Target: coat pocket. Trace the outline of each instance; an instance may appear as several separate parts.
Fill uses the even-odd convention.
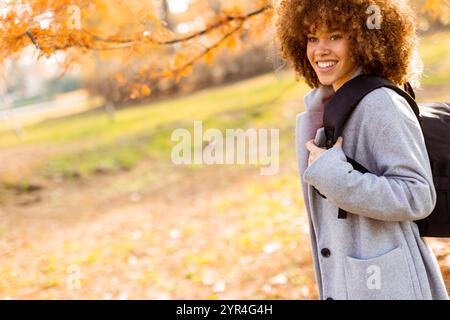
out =
[[[412,300],[416,298],[409,268],[402,247],[398,247],[380,256],[369,259],[359,259],[347,256],[345,262],[346,287],[349,299],[356,300]]]

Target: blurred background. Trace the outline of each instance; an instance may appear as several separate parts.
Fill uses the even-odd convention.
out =
[[[303,97],[310,90],[279,57],[274,39],[273,10],[271,1],[169,0],[12,1],[2,0],[0,7],[1,22],[0,137],[0,299],[317,299],[306,217],[295,156],[295,116],[304,110]],[[203,121],[203,128],[276,128],[280,129],[280,169],[276,175],[262,176],[258,165],[174,165],[171,160],[173,129],[186,128],[192,132],[194,120]],[[450,101],[450,9],[448,0],[415,0],[410,2],[419,13],[420,49],[425,66],[422,88],[417,90],[418,101]],[[426,239],[436,254],[448,288],[450,284],[450,244],[445,239]]]

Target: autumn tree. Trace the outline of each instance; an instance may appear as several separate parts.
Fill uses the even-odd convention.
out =
[[[107,61],[107,66],[118,85],[127,89],[131,99],[149,95],[152,91],[148,84],[154,79],[173,79],[178,80],[191,74],[193,65],[201,61],[212,64],[221,48],[232,48],[240,50],[253,40],[259,38],[272,27],[273,3],[278,1],[264,0],[241,1],[231,0],[191,0],[190,9],[195,11],[196,23],[193,28],[183,31],[178,31],[169,12],[166,0],[31,0],[27,1],[15,0],[5,0],[0,11],[2,17],[0,25],[2,32],[0,46],[0,60],[7,58],[16,59],[25,47],[34,46],[38,58],[51,56],[60,51],[64,51],[64,66],[66,70],[75,63],[85,66],[92,72],[105,71],[106,64],[102,65],[102,61]],[[448,0],[415,0],[416,5],[433,16],[437,16],[449,8]],[[132,70],[133,77],[131,80],[123,74],[123,69]]]

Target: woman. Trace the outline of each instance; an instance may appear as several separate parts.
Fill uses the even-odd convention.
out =
[[[306,111],[297,117],[297,153],[302,187],[309,220],[314,264],[320,299],[449,299],[435,256],[421,237],[414,221],[428,216],[435,206],[436,197],[429,160],[419,122],[405,99],[390,89],[383,88],[372,91],[360,102],[333,148],[327,150],[316,145],[324,138],[322,123],[324,105],[347,81],[361,74],[377,74],[399,85],[409,81],[417,86],[422,67],[417,54],[417,41],[412,12],[404,1],[370,0],[282,0],[277,8],[277,32],[283,56],[292,62],[297,73],[314,89],[305,97]],[[346,160],[346,154],[374,173],[362,173],[356,170]],[[336,219],[339,207],[349,212],[347,219]]]

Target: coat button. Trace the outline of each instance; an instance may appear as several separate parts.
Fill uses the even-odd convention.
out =
[[[331,251],[327,248],[323,248],[321,251],[322,256],[327,257],[329,257],[331,255]]]

